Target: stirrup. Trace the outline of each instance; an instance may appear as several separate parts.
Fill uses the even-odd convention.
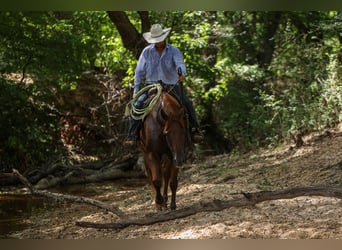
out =
[[[124,141],[124,143],[123,141],[124,146],[128,147],[132,147],[135,146],[136,142],[136,138],[135,140],[134,136],[128,136]]]

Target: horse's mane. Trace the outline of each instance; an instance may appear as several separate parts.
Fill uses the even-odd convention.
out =
[[[182,107],[178,100],[171,95],[166,92],[162,92],[161,99],[163,110],[167,116],[171,118],[175,118],[179,117],[180,114],[183,114],[183,112],[181,112],[181,107]]]

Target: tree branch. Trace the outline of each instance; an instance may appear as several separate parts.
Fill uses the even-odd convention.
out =
[[[116,27],[122,39],[125,48],[133,52],[134,53],[136,58],[138,59],[140,54],[142,50],[146,45],[146,43],[142,36],[131,22],[128,17],[125,11],[107,11],[107,13],[109,17]],[[145,18],[148,18],[148,13],[144,12],[140,12],[139,14],[142,19],[143,23],[143,28],[146,29],[146,22]]]
[[[117,207],[102,202],[97,200],[91,199],[86,197],[69,195],[50,192],[43,190],[38,190],[33,187],[26,178],[22,175],[15,169],[13,169],[13,175],[19,178],[19,179],[25,186],[29,188],[31,194],[45,197],[50,198],[61,201],[69,201],[79,203],[84,203],[89,204],[113,213],[117,215],[119,218],[124,219],[128,219],[127,215],[123,212]]]
[[[220,200],[216,199],[208,202],[200,202],[193,205],[176,210],[169,211],[162,213],[148,214],[142,217],[129,217],[117,207],[92,199],[84,197],[60,194],[37,190],[31,185],[25,177],[20,174],[17,170],[13,169],[13,175],[18,177],[23,184],[28,187],[33,195],[38,195],[43,196],[57,200],[65,200],[80,203],[86,203],[106,210],[112,212],[118,216],[120,220],[118,222],[104,223],[98,223],[82,221],[77,221],[76,225],[83,227],[97,228],[102,229],[122,229],[131,225],[148,225],[182,218],[202,212],[220,211],[232,207],[244,207],[253,206],[261,202],[280,199],[290,199],[302,196],[314,196],[333,197],[342,199],[342,187],[319,186],[303,187],[298,187],[275,191],[266,191],[250,193],[240,192],[244,197],[228,200]]]
[[[299,187],[276,191],[265,191],[253,193],[242,193],[244,197],[230,200],[215,200],[207,202],[202,202],[180,209],[146,216],[139,218],[131,218],[113,223],[97,223],[81,221],[76,222],[76,225],[83,227],[99,228],[106,229],[122,229],[131,225],[150,225],[155,223],[167,221],[182,218],[202,212],[220,211],[232,207],[240,207],[253,206],[260,202],[281,199],[290,199],[301,196],[316,196],[333,197],[342,199],[342,187],[319,187]]]

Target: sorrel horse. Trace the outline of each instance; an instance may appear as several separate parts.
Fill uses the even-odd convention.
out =
[[[165,91],[162,91],[159,98],[154,107],[146,117],[140,132],[140,139],[144,160],[147,178],[149,183],[152,187],[156,208],[160,210],[167,208],[168,192],[168,186],[170,186],[171,192],[171,201],[170,206],[171,210],[176,209],[176,193],[178,185],[178,167],[182,165],[186,159],[187,130],[184,106],[180,104],[178,100]]]

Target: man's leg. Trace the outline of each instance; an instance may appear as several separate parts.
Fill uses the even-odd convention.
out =
[[[128,135],[124,142],[124,145],[129,146],[133,146],[135,143],[137,139],[137,134],[134,134],[135,127],[138,121],[130,117],[129,123],[128,134]],[[145,93],[141,95],[134,104],[134,107],[140,109],[142,108],[144,100],[146,99],[146,95]]]
[[[183,100],[182,100],[188,112],[189,116],[189,120],[192,132],[193,141],[196,143],[200,142],[203,138],[202,133],[201,135],[199,128],[199,124],[196,115],[193,105],[191,101],[185,93],[186,92],[181,93],[181,88],[179,85],[175,85],[175,89],[177,93],[180,97],[181,99],[183,96]]]

